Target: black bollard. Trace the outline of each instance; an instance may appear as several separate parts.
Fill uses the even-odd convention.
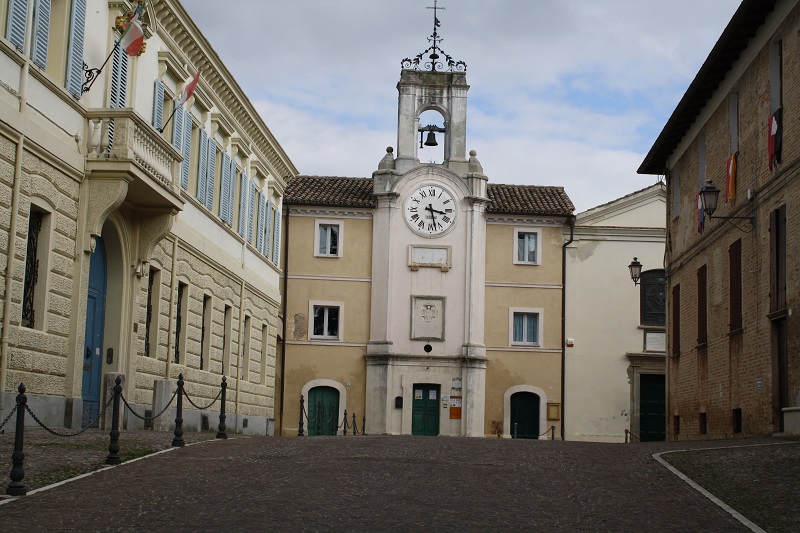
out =
[[[121,376],[117,376],[115,380],[115,385],[113,389],[113,400],[112,425],[110,435],[109,453],[106,459],[106,464],[113,465],[120,464],[121,460],[119,453],[119,414],[120,396],[122,391],[121,382]]]
[[[366,435],[365,430],[365,414],[362,418],[362,426],[361,435]]]
[[[551,426],[551,440],[555,440],[555,425]]]
[[[514,425],[513,438],[517,438],[518,423],[514,423]]]
[[[182,426],[183,421],[182,414],[183,392],[184,382],[182,372],[179,376],[177,384],[177,403],[175,424],[174,437],[171,446],[174,447],[184,447],[183,431]]]
[[[304,411],[304,398],[301,394],[300,403],[300,413],[299,417],[298,436],[300,437],[304,436],[304,417],[303,419]]]
[[[27,494],[27,487],[21,482],[24,478],[24,469],[23,465],[25,455],[23,451],[24,429],[24,422],[27,400],[24,384],[20,384],[18,388],[19,393],[16,399],[16,428],[14,444],[14,450],[12,454],[12,468],[10,472],[11,482],[7,488],[6,493],[11,496],[19,496]]]
[[[344,413],[343,420],[344,420],[343,427],[343,435],[346,436],[347,434],[347,413],[346,409],[344,409]]]
[[[353,421],[353,435],[358,435],[359,432],[358,431],[356,423],[357,422],[355,413],[354,411],[352,415]]]
[[[223,376],[221,386],[221,406],[220,410],[218,432],[215,438],[222,439],[227,439],[226,426],[225,422],[226,418],[225,410],[226,394],[227,385],[225,376]]]

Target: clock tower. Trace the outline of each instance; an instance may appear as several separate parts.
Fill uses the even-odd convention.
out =
[[[455,60],[441,48],[439,9],[435,2],[433,34],[428,38],[430,46],[412,59],[404,58],[398,89],[397,153],[390,147],[373,175],[373,191],[377,204],[373,214],[370,337],[366,353],[366,429],[368,434],[399,434],[484,436],[486,349],[484,342],[487,180],[473,150],[467,159],[466,142],[467,92],[466,63]],[[436,135],[443,143],[442,163],[420,163],[418,149],[437,144]],[[420,115],[428,110],[440,114],[442,126],[420,124]]]

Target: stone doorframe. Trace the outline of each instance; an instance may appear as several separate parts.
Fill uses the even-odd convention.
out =
[[[339,394],[339,402],[338,425],[341,425],[344,418],[344,410],[346,409],[347,397],[346,388],[340,383],[336,381],[328,379],[316,379],[308,382],[302,388],[301,393],[304,399],[307,400],[309,391],[316,387],[330,387],[337,390]],[[308,417],[307,415],[309,408],[306,404],[305,408],[307,412],[303,414],[304,427],[308,429]],[[337,430],[337,435],[341,434],[341,430]]]
[[[666,365],[666,356],[665,352],[629,352],[625,354],[630,363],[627,369],[628,379],[630,386],[630,416],[629,431],[637,438],[639,437],[640,427],[640,378],[641,374],[646,374],[665,375]]]
[[[530,385],[518,385],[509,388],[504,392],[503,409],[503,438],[511,438],[510,428],[511,412],[511,396],[516,393],[521,392],[530,392],[540,397],[539,419],[539,434],[544,433],[547,425],[547,407],[548,401],[547,396],[544,390],[538,387]]]

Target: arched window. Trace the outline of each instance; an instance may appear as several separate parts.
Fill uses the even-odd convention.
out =
[[[666,304],[665,306],[666,275],[663,269],[644,271],[640,279],[640,324],[647,326],[665,326]]]

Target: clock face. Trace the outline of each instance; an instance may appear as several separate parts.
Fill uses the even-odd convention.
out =
[[[429,184],[416,188],[407,198],[404,205],[404,216],[411,229],[419,235],[435,237],[443,234],[453,227],[457,213],[456,201],[451,193],[445,188],[436,184]]]

